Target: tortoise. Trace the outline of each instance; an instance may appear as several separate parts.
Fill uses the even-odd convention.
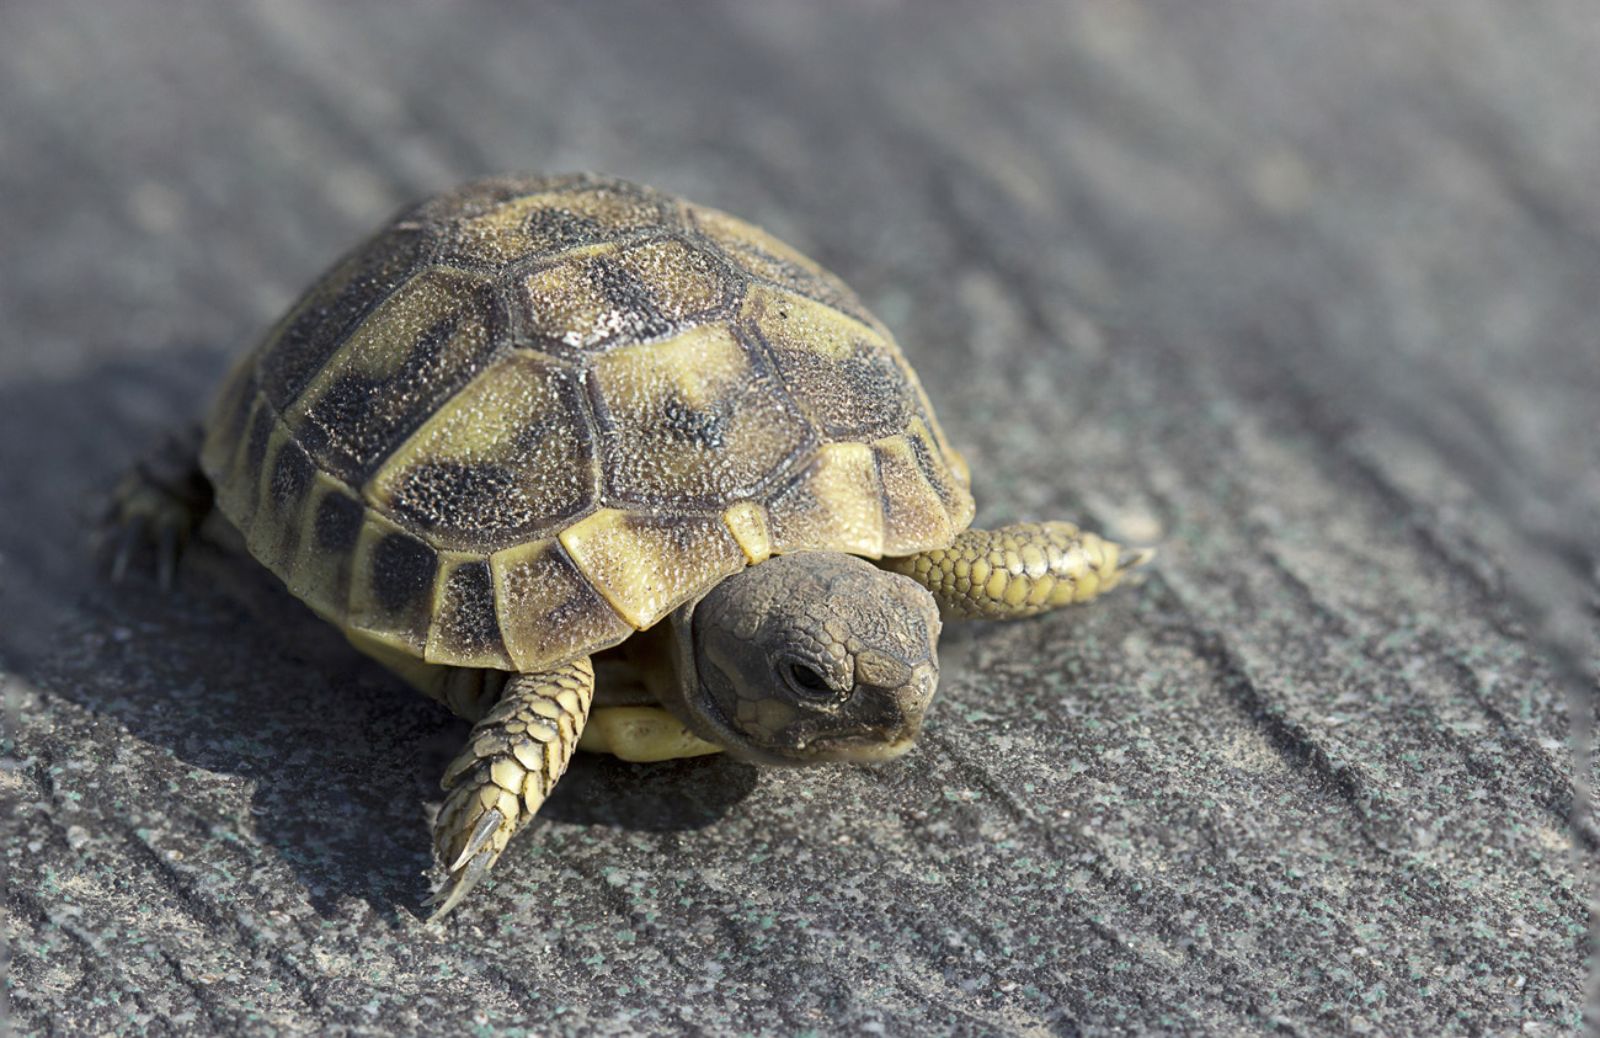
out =
[[[114,577],[152,550],[168,585],[180,550],[210,511],[220,513],[255,558],[362,650],[474,725],[465,747],[447,768],[432,838],[444,871],[434,919],[457,906],[539,808],[579,747],[642,762],[722,751],[767,764],[889,760],[911,747],[936,689],[941,618],[1018,619],[1097,596],[1147,557],[1060,520],[975,530],[968,467],[946,439],[917,377],[886,328],[842,281],[793,248],[737,217],[622,180],[586,174],[482,179],[407,208],[320,278],[228,376],[204,426],[172,441],[122,482],[112,507]]]

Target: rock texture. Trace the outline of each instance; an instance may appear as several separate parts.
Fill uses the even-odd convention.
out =
[[[1600,221],[1597,23],[1589,0],[1515,6],[1482,0],[1164,3],[568,5],[43,0],[7,5],[0,65],[0,643],[7,711],[3,848],[11,1026],[23,1034],[418,1033],[1570,1033],[1582,1016],[1593,830],[1575,822],[1573,731],[1587,734],[1582,613],[1600,550]],[[761,222],[842,273],[898,334],[974,470],[981,522],[1063,515],[1163,548],[1149,579],[1093,608],[1012,626],[950,627],[941,702],[920,751],[892,767],[765,771],[715,758],[647,768],[585,758],[483,889],[439,930],[417,921],[437,777],[467,729],[357,656],[257,570],[206,548],[187,558],[176,593],[100,581],[87,550],[96,498],[167,425],[193,417],[227,362],[324,266],[400,203],[490,170],[596,168],[652,183]]]

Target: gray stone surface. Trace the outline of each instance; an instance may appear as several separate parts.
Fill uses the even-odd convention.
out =
[[[1590,0],[1138,3],[585,5],[68,2],[7,3],[0,35],[0,649],[8,708],[4,910],[12,1023],[22,1033],[1133,1033],[1569,1033],[1583,1012],[1586,906],[1595,846],[1575,837],[1567,696],[1600,538],[1600,122],[1600,28]],[[436,777],[466,729],[362,660],[248,565],[198,550],[170,597],[143,583],[106,588],[86,553],[93,499],[168,424],[195,414],[220,371],[332,257],[400,203],[483,171],[596,168],[653,183],[760,221],[844,274],[900,336],[975,470],[981,521],[1065,514],[1165,547],[1152,578],[1095,608],[1008,627],[951,628],[941,706],[920,751],[892,767],[765,771],[718,759],[644,768],[585,758],[483,890],[439,930],[417,922]]]

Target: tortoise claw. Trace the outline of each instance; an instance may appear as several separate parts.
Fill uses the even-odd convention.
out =
[[[506,823],[505,815],[497,808],[491,808],[481,815],[462,849],[448,868],[449,875],[440,889],[424,902],[425,907],[439,906],[428,918],[429,923],[440,920],[457,906],[488,872],[499,856],[501,850],[494,846],[496,835]]]
[[[454,862],[448,868],[453,873],[461,869],[466,862],[480,851],[491,839],[504,820],[499,809],[490,809],[481,817],[463,850]]]
[[[448,793],[433,822],[434,848],[446,875],[440,891],[427,903],[440,905],[429,921],[441,919],[479,883],[501,855],[517,831],[531,819],[563,772],[578,741],[592,700],[594,677],[591,662],[586,656],[552,671],[514,674],[504,681],[498,702],[479,719],[461,753],[446,768],[441,784]]]
[[[484,850],[471,859],[465,869],[453,872],[453,879],[423,903],[425,907],[439,906],[428,916],[427,922],[432,923],[439,921],[454,909],[486,875],[496,855],[492,850]]]
[[[113,583],[121,583],[126,575],[129,564],[140,545],[144,542],[149,520],[143,515],[133,515],[116,528],[115,541],[110,567],[110,578]]]
[[[1154,547],[1141,547],[1143,548],[1125,549],[1120,559],[1117,567],[1120,572],[1125,572],[1146,566],[1155,558],[1157,551]]]

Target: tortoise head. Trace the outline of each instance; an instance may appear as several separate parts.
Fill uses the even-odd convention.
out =
[[[700,601],[681,608],[674,616],[677,652],[676,714],[697,734],[742,757],[767,763],[885,760],[910,749],[937,685],[939,614],[932,594],[909,578],[883,571],[856,557],[829,551],[775,557],[725,579]]]

